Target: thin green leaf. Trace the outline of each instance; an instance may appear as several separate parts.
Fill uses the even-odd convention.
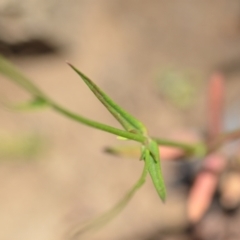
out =
[[[119,106],[108,96],[94,83],[86,76],[72,65],[70,63],[69,65],[83,80],[95,95],[102,103],[108,110],[119,122],[127,131],[141,133],[145,134],[146,130],[143,124]]]
[[[69,234],[71,235],[70,239],[75,239],[81,235],[91,230],[96,230],[100,228],[106,224],[116,216],[128,203],[132,198],[137,190],[145,183],[146,177],[148,172],[147,163],[145,162],[143,171],[140,178],[130,191],[126,194],[122,200],[118,203],[110,210],[104,214],[80,227],[78,226]]]
[[[151,155],[152,155],[153,159],[157,162],[160,162],[160,157],[158,144],[154,141],[152,140],[150,140],[148,147],[149,150]]]
[[[140,161],[142,160],[146,160],[145,159],[146,150],[147,150],[145,146],[143,145],[142,144],[141,149]]]
[[[166,198],[166,191],[164,181],[161,170],[160,161],[156,161],[153,157],[154,156],[150,153],[149,149],[146,149],[145,154],[145,161],[148,167],[148,171],[150,175],[156,190],[158,194],[162,200],[164,202]]]

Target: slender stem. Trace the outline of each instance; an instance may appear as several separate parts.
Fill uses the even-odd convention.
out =
[[[144,168],[142,172],[141,176],[137,182],[132,188],[124,197],[121,201],[120,201],[111,209],[97,218],[89,222],[82,226],[76,226],[76,228],[71,231],[70,235],[71,235],[70,239],[72,240],[79,239],[78,237],[83,234],[90,230],[96,230],[101,227],[108,223],[111,220],[125,207],[132,198],[138,189],[143,186],[144,182],[145,184],[146,177],[148,173],[148,166],[145,161],[144,166]]]
[[[215,141],[210,142],[209,145],[209,152],[211,152],[217,149],[223,145],[223,144],[227,142],[236,140],[240,139],[240,129],[239,129],[225,133],[220,134],[213,140]]]
[[[188,144],[180,142],[169,140],[162,139],[153,137],[152,139],[158,143],[158,145],[167,146],[172,147],[179,148],[185,151],[190,151],[190,152],[195,150],[196,146],[195,144]]]
[[[222,122],[224,99],[225,91],[224,84],[225,80],[223,75],[219,72],[214,72],[210,78],[208,94],[208,113],[207,115],[208,119],[207,124],[208,122],[208,140],[209,142],[214,141],[215,137],[221,132],[222,128]]]
[[[224,142],[227,141],[231,141],[236,140],[240,138],[240,129],[239,129],[225,133],[221,135],[220,135]]]
[[[94,121],[81,116],[71,112],[60,106],[50,99],[31,81],[27,78],[9,62],[0,56],[0,72],[11,80],[15,82],[22,87],[27,91],[37,97],[39,97],[46,101],[53,109],[62,114],[74,120],[91,127],[123,137],[129,139],[134,140],[138,142],[144,143],[146,139],[145,136],[129,132],[119,129],[100,123]],[[156,138],[152,138],[160,145],[165,145],[180,148],[186,151],[193,151],[195,146],[188,144]]]
[[[144,143],[145,139],[144,135],[140,135],[132,133],[122,130],[103,124],[93,121],[71,112],[65,109],[57,104],[49,98],[30,80],[26,77],[17,69],[9,62],[2,57],[0,55],[0,72],[11,80],[18,84],[28,92],[32,94],[33,96],[42,98],[45,101],[55,110],[60,113],[72,119],[81,123],[97,129],[111,133],[122,137]]]
[[[34,96],[43,97],[44,95],[39,88],[26,77],[14,66],[0,55],[0,73],[4,75],[10,80],[16,83],[26,90],[28,92],[34,95]]]
[[[60,106],[52,102],[49,102],[53,109],[62,114],[76,121],[91,127],[107,132],[129,139],[134,140],[141,143],[145,142],[146,137],[145,137],[142,135],[132,133],[119,129],[100,123],[83,117],[67,110]]]

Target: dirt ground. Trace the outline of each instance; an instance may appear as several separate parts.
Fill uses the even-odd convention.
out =
[[[151,134],[162,137],[168,137],[179,131],[193,131],[199,133],[204,130],[206,119],[206,91],[208,76],[214,69],[221,69],[227,76],[227,95],[228,113],[231,119],[239,101],[240,37],[239,27],[240,19],[240,1],[234,0],[192,1],[188,0],[180,1],[135,0],[123,1],[117,0],[73,1],[57,3],[54,14],[45,16],[44,23],[48,28],[45,33],[40,27],[39,33],[34,37],[51,44],[57,50],[47,54],[30,54],[4,45],[4,53],[28,76],[50,96],[58,102],[72,110],[91,119],[117,126],[119,125],[96,99],[73,71],[64,63],[67,59],[92,79],[118,103],[146,124]],[[98,215],[113,206],[131,187],[140,176],[142,164],[132,159],[123,159],[105,154],[102,149],[107,145],[119,144],[118,140],[112,135],[86,127],[65,118],[50,110],[28,113],[21,113],[9,111],[0,107],[0,135],[4,137],[9,136],[15,139],[28,135],[38,136],[43,142],[43,151],[35,157],[22,158],[14,157],[10,159],[6,156],[1,158],[0,171],[0,240],[61,240],[69,239],[69,234],[75,226]],[[90,233],[82,239],[95,240],[123,240],[196,239],[196,233],[182,233],[188,226],[185,209],[186,199],[186,189],[180,186],[177,188],[172,185],[176,180],[175,171],[179,164],[173,163],[162,163],[168,187],[168,198],[165,204],[161,203],[149,179],[144,187],[137,193],[123,212],[108,225],[95,233]],[[158,78],[168,67],[183,72],[193,72],[194,77],[190,82],[199,87],[193,96],[194,104],[186,109],[182,109],[171,103],[167,97],[161,97],[161,91],[156,84]],[[206,215],[206,222],[199,224],[199,239],[239,239],[240,233],[234,234],[240,217],[229,218],[217,206]],[[0,76],[0,95],[12,101],[19,101],[28,98],[26,93]],[[236,227],[230,229],[226,227],[224,233],[219,235],[215,225],[208,224],[211,220],[220,221],[221,226],[234,222]],[[37,20],[38,14],[30,14],[38,29]],[[239,124],[226,119],[226,125]],[[42,10],[35,8],[36,13]]]

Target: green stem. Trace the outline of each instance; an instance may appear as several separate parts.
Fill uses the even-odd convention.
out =
[[[126,194],[124,198],[119,202],[111,209],[102,215],[95,219],[89,222],[82,226],[78,226],[70,232],[71,238],[69,239],[78,239],[79,236],[83,234],[90,230],[96,230],[101,227],[108,223],[111,220],[125,207],[132,198],[137,190],[142,187],[145,182],[147,174],[148,174],[148,166],[145,161],[144,166],[144,168],[140,178],[130,191]]]
[[[0,73],[4,75],[10,80],[16,83],[26,90],[28,92],[34,95],[34,96],[43,97],[44,97],[44,95],[42,91],[36,86],[17,69],[9,62],[4,58],[0,55]]]
[[[71,112],[65,109],[57,104],[49,98],[33,83],[28,78],[21,74],[21,72],[17,69],[9,62],[2,57],[0,55],[0,72],[4,75],[9,79],[13,81],[19,85],[23,88],[28,92],[36,97],[39,97],[49,104],[53,109],[62,114],[74,120],[91,127],[123,137],[128,139],[135,140],[135,141],[143,143],[145,141],[145,137],[142,135],[140,135],[132,133],[122,130],[103,124],[93,121]]]
[[[158,145],[173,147],[182,149],[183,150],[189,152],[191,152],[195,150],[196,146],[195,144],[188,144],[180,142],[169,140],[161,139],[153,137],[152,139],[158,143]]]
[[[51,101],[50,103],[48,100],[49,106],[50,104],[52,108],[63,115],[64,115],[76,121],[91,127],[97,129],[123,137],[129,139],[134,140],[138,142],[144,143],[146,138],[142,135],[132,133],[119,129],[100,123],[83,117],[67,110],[60,106],[56,104]]]
[[[7,77],[22,87],[28,92],[32,94],[37,97],[39,97],[46,101],[53,109],[62,114],[74,120],[91,127],[123,137],[129,139],[134,140],[138,142],[144,143],[146,139],[145,136],[129,132],[122,130],[103,124],[93,121],[71,112],[67,110],[60,106],[50,99],[31,81],[27,78],[9,62],[0,56],[0,72]],[[170,141],[157,138],[152,138],[160,145],[170,146],[180,148],[186,151],[190,151],[194,150],[195,146],[189,144],[185,144],[180,142]]]

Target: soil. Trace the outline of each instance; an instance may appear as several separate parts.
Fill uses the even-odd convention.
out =
[[[201,137],[206,125],[206,92],[208,79],[212,71],[221,70],[226,76],[226,109],[225,126],[237,128],[239,116],[238,109],[240,84],[239,80],[240,38],[239,26],[240,2],[235,0],[193,1],[172,1],[100,0],[98,1],[72,1],[66,7],[69,13],[63,16],[61,22],[66,18],[62,29],[55,18],[57,29],[54,38],[64,39],[55,42],[51,37],[49,43],[44,37],[40,40],[47,49],[34,51],[25,51],[29,45],[23,45],[25,50],[21,51],[22,47],[15,43],[4,43],[4,54],[51,97],[59,103],[80,114],[95,120],[119,127],[113,118],[95,98],[75,73],[64,63],[67,59],[92,79],[119,104],[143,122],[151,134],[161,137],[169,137],[179,132],[195,132]],[[90,128],[67,119],[48,109],[31,113],[22,113],[10,111],[0,107],[0,135],[17,139],[27,135],[35,135],[43,141],[42,151],[36,156],[21,158],[16,156],[10,160],[8,156],[2,157],[0,167],[0,187],[1,191],[0,204],[0,239],[13,240],[52,240],[69,239],[69,234],[73,228],[109,209],[131,188],[140,175],[142,166],[141,162],[130,159],[123,159],[109,155],[103,152],[104,147],[119,144],[118,140],[112,135]],[[189,230],[185,207],[187,194],[187,186],[173,184],[178,181],[177,172],[181,163],[163,162],[163,170],[168,188],[168,198],[165,204],[161,203],[149,179],[145,185],[134,197],[124,211],[109,224],[95,233],[90,233],[82,239],[95,240],[130,240],[216,239],[240,239],[240,233],[238,228],[239,214],[227,215],[215,201],[203,220],[195,227]],[[169,68],[183,74],[190,72],[193,77],[187,84],[198,88],[190,99],[193,103],[182,109],[158,88],[159,77]],[[14,102],[22,101],[28,98],[27,94],[12,83],[0,76],[0,95]]]

